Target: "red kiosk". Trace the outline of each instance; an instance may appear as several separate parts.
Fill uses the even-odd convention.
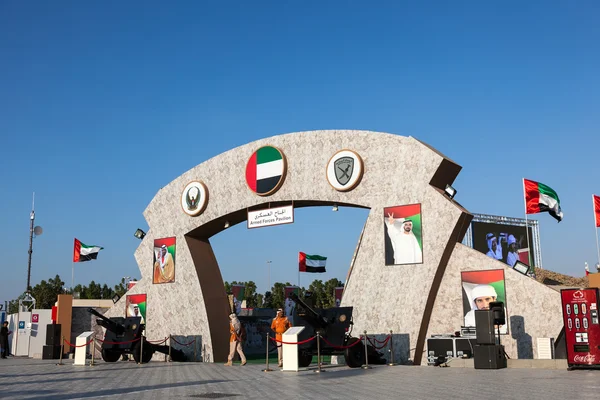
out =
[[[561,295],[568,368],[570,370],[576,368],[596,368],[600,367],[600,338],[599,305],[600,297],[598,288],[587,288],[585,289],[565,289],[561,290]]]

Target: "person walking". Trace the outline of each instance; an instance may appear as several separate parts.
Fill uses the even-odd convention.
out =
[[[230,350],[227,363],[224,364],[227,366],[232,366],[236,350],[240,356],[242,366],[246,365],[247,361],[244,353],[242,348],[243,336],[243,331],[244,329],[236,314],[234,313],[229,315],[230,321]]]

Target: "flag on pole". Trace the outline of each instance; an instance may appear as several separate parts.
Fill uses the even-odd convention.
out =
[[[600,227],[600,196],[594,195],[593,194],[594,206],[594,210],[596,227]]]
[[[88,261],[97,259],[98,252],[104,248],[99,246],[93,245],[87,245],[81,242],[75,238],[74,241],[74,245],[73,262],[81,262]]]
[[[524,180],[524,186],[526,206],[526,214],[533,214],[543,212],[547,212],[559,222],[563,219],[563,214],[561,210],[559,197],[555,191],[548,186],[541,183],[525,179]]]
[[[302,252],[299,252],[299,271],[301,272],[318,273],[322,273],[326,272],[326,262],[327,258],[319,255],[308,255]]]

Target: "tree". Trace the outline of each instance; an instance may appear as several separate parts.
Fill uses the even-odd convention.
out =
[[[324,297],[326,308],[331,308],[336,306],[335,297],[335,287],[342,287],[343,283],[337,278],[333,278],[324,283]]]
[[[273,299],[272,292],[270,291],[266,291],[264,295],[263,304],[261,305],[265,308],[273,308]]]
[[[32,288],[31,293],[32,297],[36,300],[36,308],[43,309],[50,309],[56,302],[59,294],[65,294],[64,283],[57,274],[54,278],[50,278],[47,282],[43,280],[38,284]]]
[[[309,286],[308,290],[312,292],[313,304],[316,308],[326,308],[325,304],[327,300],[325,292],[325,286],[321,280],[314,280]]]
[[[114,286],[114,293],[120,296],[121,298],[127,291],[127,287],[126,283],[125,278],[122,278],[120,283]]]
[[[273,286],[271,292],[272,293],[271,308],[283,308],[285,301],[285,286],[292,286],[289,282],[284,283],[276,282]]]

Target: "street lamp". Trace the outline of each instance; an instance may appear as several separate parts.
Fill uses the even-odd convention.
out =
[[[271,289],[271,265],[272,261],[268,260],[269,261],[266,261],[268,267],[268,271],[269,285],[267,290],[270,291]]]

